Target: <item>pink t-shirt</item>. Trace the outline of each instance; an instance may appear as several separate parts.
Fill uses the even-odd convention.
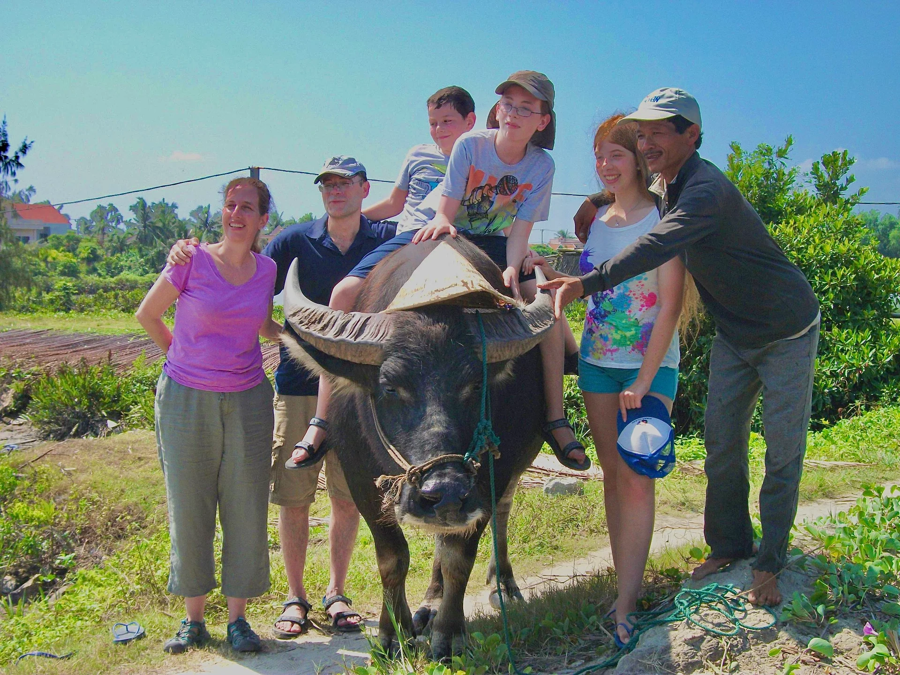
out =
[[[277,264],[269,258],[255,253],[256,271],[248,281],[238,287],[228,283],[218,270],[206,244],[201,244],[194,252],[190,262],[182,266],[167,266],[161,276],[172,284],[180,293],[177,301],[172,342],[163,371],[177,383],[191,388],[220,392],[244,391],[261,383],[265,377],[258,333],[268,315],[269,303],[273,295]]]

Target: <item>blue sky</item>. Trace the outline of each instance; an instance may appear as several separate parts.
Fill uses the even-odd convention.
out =
[[[393,180],[410,145],[429,141],[424,101],[438,88],[456,83],[474,95],[479,129],[484,124],[496,84],[518,68],[540,70],[553,80],[557,93],[556,192],[592,192],[597,187],[590,141],[595,124],[617,109],[629,110],[658,86],[682,86],[698,98],[704,119],[703,155],[722,167],[732,140],[749,148],[795,136],[794,162],[804,166],[825,152],[844,147],[857,158],[857,184],[871,186],[867,201],[900,201],[900,129],[897,121],[900,3],[764,2],[583,2],[339,2],[53,2],[0,0],[4,23],[0,83],[0,114],[6,114],[12,141],[34,140],[19,186],[35,185],[38,200],[67,201],[177,181],[254,165],[314,171],[332,154],[352,154],[366,165],[371,177]],[[281,212],[288,216],[323,211],[311,178],[263,172]],[[216,203],[223,179],[144,193],[147,201],[177,201],[182,217],[199,204]],[[570,225],[579,198],[554,197],[545,236]],[[74,218],[90,213],[92,202],[63,209]],[[125,213],[137,195],[110,200]],[[373,184],[372,200],[386,195],[390,186]]]

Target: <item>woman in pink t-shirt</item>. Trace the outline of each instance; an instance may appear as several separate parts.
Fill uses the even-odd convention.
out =
[[[213,546],[217,508],[222,528],[222,593],[227,597],[228,615],[227,639],[236,651],[259,651],[261,642],[244,617],[247,599],[263,594],[269,587],[267,532],[268,479],[273,426],[272,389],[263,369],[259,336],[277,341],[281,328],[271,317],[276,264],[258,253],[258,236],[267,223],[271,199],[267,186],[257,179],[237,178],[226,185],[222,217],[223,240],[213,244],[200,244],[187,265],[166,267],[136,312],[139,322],[167,357],[156,393],[156,429],[158,449],[166,483],[171,543],[169,592],[185,597],[186,617],[176,635],[164,645],[165,652],[180,653],[209,639],[204,620],[206,594],[216,587]],[[174,332],[162,322],[163,313],[177,300]]]

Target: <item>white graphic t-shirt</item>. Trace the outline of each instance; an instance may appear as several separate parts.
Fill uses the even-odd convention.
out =
[[[516,218],[531,222],[546,221],[549,216],[550,197],[555,166],[550,153],[529,143],[523,160],[513,165],[504,164],[497,155],[494,144],[498,132],[495,128],[468,132],[457,140],[452,151],[446,176],[443,183],[442,194],[462,201],[453,224],[459,229],[475,234],[502,235],[502,230],[512,225]]]
[[[581,356],[585,361],[602,367],[623,368],[640,368],[659,309],[658,272],[654,269],[626,281],[606,291],[593,294],[588,300],[581,346]],[[655,226],[661,220],[655,208],[642,220],[630,226],[615,228],[610,227],[600,219],[606,213],[608,205],[599,210],[591,228],[580,262],[581,273],[585,274],[598,265],[613,257]],[[660,367],[677,367],[680,359],[679,341],[677,330]]]

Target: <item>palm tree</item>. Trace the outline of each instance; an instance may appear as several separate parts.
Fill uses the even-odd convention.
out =
[[[21,161],[33,145],[33,141],[29,142],[26,137],[17,150],[10,154],[11,147],[8,136],[6,116],[0,124],[0,196],[7,194],[10,190],[11,185],[8,179],[13,179],[11,183],[15,184],[17,172],[24,167]]]
[[[567,229],[560,229],[556,231],[556,236],[561,239],[566,239],[574,237]]]
[[[201,241],[211,242],[216,241],[220,238],[221,232],[221,221],[217,214],[211,215],[211,208],[209,204],[205,206],[199,206],[190,212],[189,217],[189,221],[191,229],[191,233]]]
[[[103,247],[107,234],[112,232],[118,230],[124,221],[123,217],[115,205],[111,203],[105,206],[99,205],[91,212],[90,216],[89,233],[96,236],[101,247]]]

